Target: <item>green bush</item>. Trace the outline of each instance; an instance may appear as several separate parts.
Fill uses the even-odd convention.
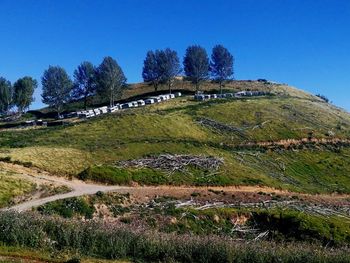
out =
[[[335,244],[339,244],[350,243],[350,222],[348,221],[341,220],[335,217],[323,217],[314,215],[306,214],[305,213],[293,210],[265,210],[259,211],[252,212],[252,217],[251,221],[261,229],[272,231],[272,237],[277,239],[308,240],[312,241],[313,240],[320,241],[326,244],[334,243]]]
[[[0,161],[3,162],[11,162],[11,157],[10,156],[6,156],[4,157],[0,157]]]
[[[90,180],[108,184],[131,185],[130,184],[132,181],[137,182],[142,184],[151,185],[165,184],[170,183],[168,179],[163,173],[149,169],[125,169],[109,166],[93,166],[88,168],[82,172],[78,175],[79,179],[84,180]]]
[[[171,184],[173,178],[170,177],[159,171],[145,168],[143,169],[131,170],[132,180],[141,184],[150,185],[170,184]]]
[[[82,172],[78,175],[79,179],[84,180],[90,180],[108,184],[130,184],[131,180],[131,176],[129,172],[127,170],[123,169],[119,169],[114,167],[106,166],[93,166],[88,168]]]
[[[65,218],[71,218],[75,215],[79,215],[91,219],[95,210],[93,206],[91,206],[82,198],[72,197],[74,198],[69,198],[49,203],[46,204],[39,207],[38,206],[38,211],[43,214],[47,215],[51,215],[56,214],[61,216]]]

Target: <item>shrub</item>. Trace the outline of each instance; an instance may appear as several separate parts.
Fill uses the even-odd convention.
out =
[[[191,197],[197,197],[201,195],[199,192],[192,192],[191,195]]]
[[[16,246],[55,251],[69,250],[81,255],[109,259],[124,259],[129,258],[137,262],[197,262],[202,263],[216,262],[220,263],[239,262],[325,262],[350,262],[350,252],[348,248],[338,249],[323,248],[319,246],[305,243],[280,244],[272,242],[254,242],[248,243],[236,241],[223,237],[209,235],[205,236],[161,234],[157,232],[149,232],[139,228],[136,230],[129,227],[119,227],[94,221],[85,222],[38,216],[32,213],[0,212],[0,243],[9,246]]]
[[[2,162],[11,162],[11,157],[9,156],[4,156],[6,157],[1,157],[0,160]]]
[[[99,192],[96,192],[96,196],[100,198],[103,198],[105,195],[105,193],[101,191],[97,191]]]
[[[159,171],[154,170],[145,168],[141,169],[124,169],[111,166],[92,166],[82,172],[78,175],[79,179],[84,180],[90,180],[108,184],[130,185],[131,181],[134,181],[142,184],[151,185],[168,184],[170,181],[164,174]]]
[[[79,174],[78,177],[82,180],[89,180],[110,184],[130,184],[131,180],[131,177],[128,171],[124,169],[121,169],[109,166],[93,166],[88,168]]]
[[[295,210],[265,210],[259,211],[252,212],[252,220],[260,229],[272,231],[272,237],[275,238],[280,239],[320,241],[326,244],[329,243],[341,244],[350,242],[350,224],[340,221],[336,218],[332,217],[328,218],[319,216],[306,214]]]
[[[319,94],[315,95],[327,103],[329,103],[329,99],[324,95]]]
[[[69,198],[49,203],[38,207],[38,211],[44,214],[48,215],[57,214],[65,218],[72,218],[74,214],[80,215],[90,219],[92,217],[95,210],[93,206],[90,206],[83,198],[79,198],[73,197],[75,198]]]

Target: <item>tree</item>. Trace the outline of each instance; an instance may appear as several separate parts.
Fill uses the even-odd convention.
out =
[[[163,51],[160,51],[158,58],[158,65],[162,83],[167,83],[169,89],[169,93],[171,93],[171,89],[174,79],[181,71],[180,62],[176,52],[168,48]]]
[[[97,77],[99,86],[97,91],[101,95],[105,95],[109,96],[110,106],[114,106],[114,102],[117,97],[121,96],[122,91],[126,84],[127,80],[121,68],[118,64],[114,59],[110,57],[106,57],[97,69]]]
[[[56,66],[50,66],[44,73],[41,80],[42,84],[43,93],[42,94],[42,102],[49,105],[55,109],[59,118],[64,104],[69,101],[70,95],[72,88],[72,82],[70,78],[66,72],[62,67]]]
[[[8,114],[8,113],[12,106],[13,100],[13,86],[12,88],[11,82],[2,77],[0,77],[0,113],[4,113]]]
[[[30,77],[26,76],[26,77],[21,78],[16,81],[13,86],[14,90],[14,94],[13,101],[14,103],[17,107],[19,112],[23,112],[27,109],[28,109],[30,105],[34,100],[33,94],[35,89],[37,88],[37,81],[34,79]]]
[[[87,106],[87,101],[88,97],[94,95],[96,92],[97,85],[96,84],[96,70],[92,63],[88,62],[82,62],[74,72],[74,81],[73,88],[71,96],[72,99],[79,99],[83,98],[84,100],[84,107],[86,110]]]
[[[161,74],[159,70],[158,61],[158,59],[160,51],[156,50],[158,51],[152,52],[154,51],[148,51],[145,58],[144,63],[142,74],[143,80],[146,82],[151,82],[154,87],[156,92],[158,90],[158,86],[161,80]]]
[[[192,81],[192,83],[196,85],[196,91],[198,91],[200,86],[201,82],[208,79],[210,66],[209,63],[209,59],[206,50],[200,46],[196,45],[194,45],[187,48],[184,60],[184,67],[185,73],[188,79]]]
[[[211,57],[210,70],[214,80],[218,82],[220,86],[220,91],[222,94],[222,88],[224,81],[227,81],[234,73],[233,67],[234,59],[232,55],[226,48],[221,45],[217,45],[213,48]]]

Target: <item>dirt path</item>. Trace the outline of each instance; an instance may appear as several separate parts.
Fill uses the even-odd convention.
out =
[[[64,185],[73,190],[70,192],[42,198],[30,200],[8,208],[4,208],[7,210],[15,210],[21,212],[44,204],[50,202],[71,197],[75,197],[85,195],[89,195],[94,194],[99,191],[106,192],[113,191],[126,190],[132,187],[120,186],[109,186],[84,182],[79,180],[70,180],[66,178],[62,177],[52,176],[45,172],[42,172],[34,168],[28,168],[18,165],[6,163],[1,163],[0,168],[13,172],[15,172],[19,176],[23,178],[31,181],[37,184],[43,184],[47,183],[52,184],[56,186],[60,186]]]
[[[0,162],[0,169],[14,172],[23,178],[34,182],[38,184],[42,184],[49,183],[58,186],[64,185],[73,190],[69,192],[43,198],[35,198],[13,206],[3,209],[4,210],[25,211],[44,204],[54,201],[67,198],[94,194],[99,191],[107,192],[130,193],[136,201],[141,202],[147,201],[156,196],[174,196],[180,198],[189,198],[194,193],[200,193],[202,197],[211,201],[215,199],[229,199],[235,196],[235,198],[239,197],[244,200],[255,199],[259,199],[259,193],[280,195],[281,196],[298,196],[301,198],[319,202],[341,202],[344,200],[349,199],[350,195],[314,195],[288,192],[288,191],[266,187],[254,186],[243,186],[237,187],[233,186],[223,187],[205,187],[183,186],[110,186],[92,183],[74,179],[70,180],[66,178],[54,176],[34,168],[28,168],[18,165]]]

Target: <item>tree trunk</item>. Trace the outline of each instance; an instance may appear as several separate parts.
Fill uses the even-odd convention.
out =
[[[222,96],[222,81],[219,82],[220,88],[220,93]]]
[[[111,88],[110,93],[110,107],[113,107],[113,88]]]
[[[56,109],[57,113],[57,118],[60,119],[60,118],[61,114],[60,116],[61,109],[62,108],[58,105]]]
[[[170,79],[168,82],[169,94],[171,94],[172,81]]]
[[[85,94],[84,99],[84,109],[87,110],[87,97]]]
[[[196,82],[196,93],[200,92],[199,91],[200,86],[199,82]]]

